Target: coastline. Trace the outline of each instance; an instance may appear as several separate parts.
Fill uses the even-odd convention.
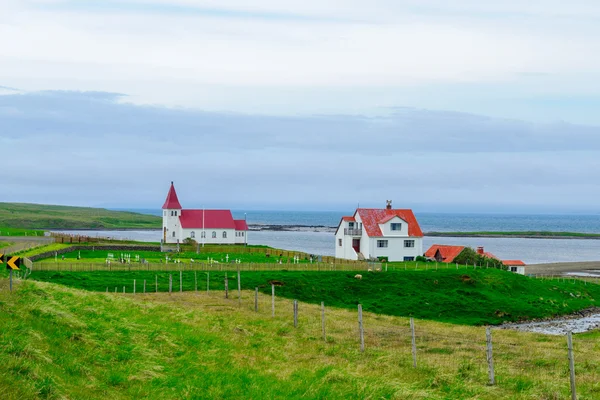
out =
[[[532,232],[424,232],[423,237],[430,237],[475,238],[513,238],[536,239],[573,239],[600,240],[600,234],[572,232],[540,232],[536,233]],[[283,224],[249,224],[248,226],[250,231],[298,232],[304,232],[335,233],[337,228],[333,226],[319,225]],[[132,227],[130,228],[66,228],[54,229],[50,228],[42,229],[55,232],[70,231],[74,230],[87,232],[104,231],[160,231],[162,228],[140,228]]]

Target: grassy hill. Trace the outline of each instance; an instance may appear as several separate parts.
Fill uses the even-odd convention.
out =
[[[360,302],[366,311],[397,316],[413,316],[419,318],[469,325],[496,324],[507,321],[549,317],[569,313],[596,305],[600,300],[600,285],[542,280],[538,280],[498,270],[488,269],[461,271],[452,270],[404,271],[373,273],[362,273],[363,279],[355,279],[355,272],[242,271],[241,288],[251,290],[257,287],[265,294],[271,294],[270,281],[279,281],[282,286],[277,287],[277,295],[319,305],[322,301],[331,306],[354,309]],[[72,287],[101,292],[125,288],[128,293],[133,292],[133,279],[137,281],[137,291],[141,292],[144,279],[154,288],[155,276],[159,281],[159,291],[168,291],[168,278],[172,274],[174,290],[179,290],[179,272],[132,271],[66,272],[34,271],[30,278],[37,280],[58,283]],[[224,290],[224,272],[210,271],[210,290]],[[183,271],[184,291],[194,291],[194,271]],[[206,287],[206,272],[198,271],[198,289],[204,291]],[[237,288],[237,272],[228,272],[229,288]]]
[[[367,398],[414,399],[557,399],[570,397],[565,338],[498,330],[494,332],[497,386],[488,386],[484,347],[484,329],[417,320],[418,367],[413,369],[408,319],[364,313],[366,352],[359,352],[356,311],[327,308],[327,344],[322,340],[319,306],[300,303],[299,328],[293,328],[290,300],[277,298],[275,318],[271,317],[270,297],[260,295],[258,313],[253,311],[254,293],[245,291],[241,301],[223,298],[222,293],[129,295],[86,292],[48,283],[18,282],[12,295],[6,290],[6,279],[0,279],[0,398],[7,400],[26,399],[120,399],[143,398],[159,399],[226,398],[268,399],[363,399]],[[597,380],[600,358],[596,349],[597,335],[575,337],[578,393],[581,399],[597,398],[600,393]]]
[[[31,229],[155,229],[160,229],[162,221],[160,217],[129,212],[114,211],[98,208],[77,207],[18,203],[0,203],[0,231],[7,230],[6,228]]]

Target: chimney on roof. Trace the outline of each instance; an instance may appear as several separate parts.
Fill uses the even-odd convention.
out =
[[[392,208],[392,200],[386,200],[386,208],[387,210],[391,210]]]
[[[483,255],[484,253],[484,248],[483,246],[479,246],[478,248],[477,246],[477,252],[478,254]]]

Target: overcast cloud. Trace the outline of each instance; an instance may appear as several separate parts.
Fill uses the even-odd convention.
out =
[[[2,200],[109,206],[159,207],[171,180],[176,180],[183,205],[232,208],[351,209],[357,204],[381,206],[386,198],[421,211],[526,211],[597,212],[600,145],[600,3],[594,0],[477,1],[473,0],[331,0],[253,0],[0,0],[0,127]]]

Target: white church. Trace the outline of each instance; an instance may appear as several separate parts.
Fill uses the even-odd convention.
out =
[[[198,210],[182,209],[175,190],[173,182],[171,182],[171,186],[164,204],[162,208],[163,212],[163,243],[182,243],[186,238],[190,238],[199,243],[212,244],[247,244],[247,237],[248,227],[245,220],[234,220],[230,210]]]

